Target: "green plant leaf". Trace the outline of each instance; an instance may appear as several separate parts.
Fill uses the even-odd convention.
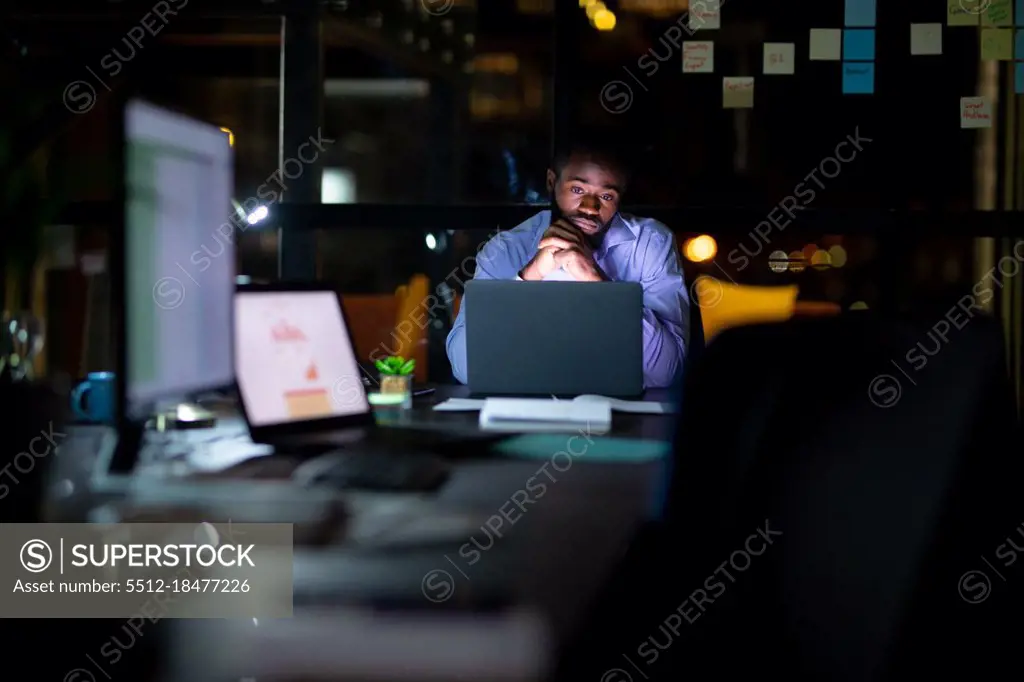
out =
[[[403,357],[399,356],[390,356],[387,360],[388,365],[396,374],[398,371],[405,362]]]
[[[415,359],[410,359],[402,365],[399,371],[399,375],[407,375],[412,374],[415,368],[416,364]]]
[[[375,360],[375,366],[381,373],[386,374],[391,374],[391,369],[385,361],[381,360]]]

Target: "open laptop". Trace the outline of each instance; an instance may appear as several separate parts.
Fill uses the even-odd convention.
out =
[[[353,444],[367,445],[404,446],[448,454],[455,446],[468,444],[477,446],[500,439],[492,434],[422,428],[377,428],[362,378],[365,373],[359,364],[338,293],[322,286],[299,284],[239,285],[234,298],[234,348],[236,379],[241,407],[253,441],[272,445],[280,451],[316,454],[321,450]]]
[[[467,282],[464,300],[469,389],[473,396],[540,396],[573,397],[587,394],[626,399],[639,398],[643,392],[642,286],[638,283],[616,282],[589,283],[569,282],[529,282],[475,279]]]

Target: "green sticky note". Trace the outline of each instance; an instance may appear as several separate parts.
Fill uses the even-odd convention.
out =
[[[1013,61],[1013,29],[991,28],[986,28],[981,30],[981,59],[985,61]]]
[[[984,10],[981,15],[981,24],[984,26],[1013,26],[1013,0],[990,0],[986,6],[983,2]]]
[[[500,454],[517,458],[543,460],[558,460],[557,465],[564,470],[570,459],[574,462],[637,463],[659,460],[671,452],[671,443],[661,441],[591,435],[541,434],[526,434],[506,439],[493,448]]]
[[[976,6],[970,2],[963,0],[947,0],[947,25],[952,26],[978,26],[980,23],[981,13],[983,10],[983,6]]]

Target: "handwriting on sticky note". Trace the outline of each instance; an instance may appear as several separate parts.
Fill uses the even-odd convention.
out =
[[[843,62],[842,93],[849,95],[869,95],[874,93],[874,82],[875,64],[870,62]]]
[[[754,101],[754,79],[751,77],[725,77],[723,80],[723,108],[752,108]]]
[[[714,43],[711,41],[683,41],[682,58],[683,62],[682,67],[684,73],[710,73],[714,71]]]
[[[704,29],[721,29],[721,0],[693,0],[689,3],[688,18],[688,24],[691,32]]]
[[[982,7],[974,4],[985,0],[947,0],[947,24],[950,26],[976,26],[980,24]]]
[[[992,113],[990,100],[985,97],[964,97],[960,99],[961,123],[961,128],[988,128],[992,127]]]
[[[1013,30],[1005,28],[984,28],[981,32],[981,59],[987,61],[1009,61],[1013,59]]]
[[[927,24],[911,24],[911,55],[942,55],[942,24],[936,23],[929,23]]]
[[[823,29],[818,28],[810,30],[809,60],[818,60],[839,61],[841,58],[841,41],[842,33],[841,29]]]
[[[791,43],[765,43],[763,50],[763,73],[777,75],[792,75],[795,71],[795,44]]]
[[[979,8],[983,10],[981,13],[981,23],[985,26],[1013,26],[1013,0],[985,0]],[[965,1],[969,10],[972,6]]]

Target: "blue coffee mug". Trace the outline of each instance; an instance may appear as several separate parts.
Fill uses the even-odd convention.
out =
[[[81,419],[99,423],[113,423],[115,416],[115,375],[111,372],[95,372],[89,374],[87,380],[78,385],[71,393],[71,406],[76,416]]]

